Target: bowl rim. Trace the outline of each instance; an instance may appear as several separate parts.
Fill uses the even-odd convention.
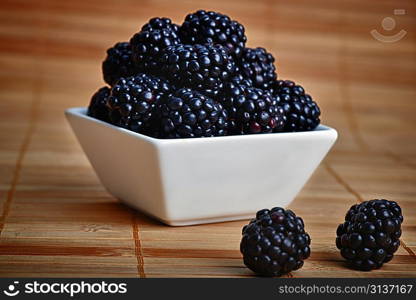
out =
[[[224,140],[238,141],[242,139],[246,141],[249,139],[259,140],[274,138],[282,138],[295,137],[297,138],[306,137],[327,135],[332,136],[336,139],[338,135],[337,131],[334,128],[321,124],[315,129],[311,131],[293,132],[281,132],[262,134],[233,135],[225,136],[220,136],[205,138],[185,138],[163,139],[152,137],[142,134],[108,123],[87,115],[88,107],[73,107],[65,109],[65,114],[68,118],[69,115],[73,116],[92,122],[99,124],[120,132],[120,133],[144,140],[153,144],[182,143],[194,143],[207,142],[219,140],[226,141]]]

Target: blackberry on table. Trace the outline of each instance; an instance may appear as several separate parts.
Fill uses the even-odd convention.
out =
[[[142,26],[141,30],[143,31],[147,31],[158,30],[167,29],[172,31],[176,33],[178,33],[179,29],[179,27],[176,23],[175,25],[170,18],[160,17],[157,17],[150,19],[149,22]]]
[[[167,77],[180,86],[197,90],[209,96],[215,96],[219,94],[228,78],[234,73],[235,65],[233,60],[229,55],[227,49],[220,45],[177,45],[166,48],[159,62],[160,69]]]
[[[277,80],[272,83],[271,90],[274,96],[277,97],[283,108],[287,119],[284,131],[309,131],[314,129],[320,124],[320,110],[317,104],[310,95],[306,94],[302,86],[298,85],[294,82],[289,80]]]
[[[338,226],[337,231],[336,246],[351,267],[359,270],[368,271],[379,268],[392,259],[400,244],[401,226],[403,219],[400,206],[396,202],[383,199],[367,201],[352,206],[347,213],[345,217],[345,222]]]
[[[166,98],[160,107],[161,137],[166,138],[187,138],[200,137],[223,136],[227,134],[227,113],[220,104],[200,93],[187,88],[182,88]]]
[[[309,234],[305,232],[303,220],[292,211],[277,207],[270,210],[264,209],[257,212],[256,218],[251,220],[249,224],[244,226],[242,232],[243,236],[240,245],[240,250],[243,255],[244,264],[250,269],[259,275],[268,276],[280,276],[302,267],[305,261],[310,255],[310,244],[311,240]]]
[[[228,48],[231,54],[235,57],[241,56],[244,47],[247,39],[245,35],[245,27],[236,21],[232,20],[227,16],[213,11],[197,10],[199,11],[187,15],[179,31],[183,43],[188,44],[219,44]]]
[[[244,48],[243,52],[238,64],[239,70],[244,76],[252,81],[254,86],[259,88],[266,89],[271,85],[269,84],[276,80],[277,76],[276,71],[274,64],[275,59],[271,53],[269,53],[263,48],[257,47],[259,48]]]
[[[112,88],[107,103],[110,113],[110,119],[112,124],[140,133],[143,133],[154,136],[157,132],[153,127],[152,117],[154,116],[155,108],[159,103],[163,97],[171,93],[174,88],[165,80],[152,76],[144,74],[139,74],[133,77],[121,78]]]
[[[106,105],[107,99],[110,93],[110,89],[107,87],[103,87],[94,93],[94,94],[91,99],[88,109],[87,114],[90,116],[103,121],[108,122],[109,122],[109,111]]]
[[[222,103],[227,110],[230,117],[229,126],[230,124],[230,133],[235,134],[243,134],[266,133],[282,131],[285,124],[285,119],[283,109],[272,95],[267,91],[245,85],[232,82],[227,83],[227,84],[220,102]]]
[[[124,77],[128,77],[133,75],[137,72],[137,68],[133,64],[131,56],[132,52],[130,44],[127,42],[119,42],[112,47],[107,50],[107,56],[103,62],[102,67],[103,77],[105,82],[112,86],[116,83],[119,78]]]
[[[137,33],[131,38],[130,42],[132,49],[132,58],[136,66],[141,70],[145,70],[152,73],[159,73],[157,67],[157,61],[165,48],[171,46],[180,44],[179,38],[177,34],[174,30],[167,28],[161,29],[153,29],[141,31]]]

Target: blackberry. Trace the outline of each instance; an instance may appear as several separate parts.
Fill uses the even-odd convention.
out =
[[[221,102],[227,110],[230,117],[229,124],[231,134],[266,133],[282,131],[285,125],[285,121],[283,109],[272,95],[268,91],[233,82],[227,83],[222,97]]]
[[[366,271],[379,268],[385,263],[392,259],[400,244],[401,226],[403,219],[400,206],[395,202],[382,199],[367,201],[352,206],[347,213],[345,217],[345,222],[338,226],[337,230],[336,247],[341,250],[341,254],[347,261],[350,266],[356,269]]]
[[[300,268],[303,266],[304,260],[310,256],[310,244],[311,240],[309,234],[305,232],[303,219],[296,216],[293,211],[275,207],[270,210],[264,209],[257,212],[256,218],[251,220],[249,224],[244,226],[242,232],[243,236],[240,245],[240,250],[243,255],[244,264],[250,269],[259,275],[270,276],[279,276]]]
[[[137,33],[131,38],[130,42],[132,49],[132,58],[136,66],[141,70],[145,70],[149,72],[159,73],[157,67],[157,61],[164,49],[170,46],[181,44],[179,38],[176,32],[171,29],[167,28],[162,29],[154,29],[141,31]]]
[[[132,52],[130,44],[127,42],[121,42],[116,44],[111,48],[107,49],[107,56],[102,64],[102,69],[103,77],[105,82],[112,86],[116,83],[119,78],[124,77],[128,77],[133,75],[137,72],[137,68],[133,64],[131,56]]]
[[[109,113],[108,109],[106,105],[107,99],[110,93],[110,89],[107,87],[103,87],[99,89],[99,90],[95,92],[91,99],[88,109],[87,114],[90,116],[103,121],[108,122],[109,122]]]
[[[133,77],[121,78],[112,88],[109,96],[107,102],[110,112],[110,119],[112,124],[137,132],[154,136],[158,132],[152,127],[154,126],[152,118],[155,113],[155,108],[162,98],[172,92],[173,88],[167,81],[156,77],[144,74],[139,74]]]
[[[200,137],[223,136],[227,134],[227,113],[220,104],[200,93],[187,88],[183,88],[178,90],[167,98],[160,107],[161,131],[161,136],[165,138],[187,138]]]
[[[162,73],[179,85],[185,87],[200,91],[210,96],[215,96],[219,94],[228,78],[234,73],[235,65],[233,60],[229,55],[227,49],[219,45],[179,45],[166,48],[159,62]]]
[[[210,11],[200,10],[198,11],[187,15],[179,31],[180,36],[184,44],[219,44],[228,48],[231,54],[235,57],[240,57],[241,55],[247,39],[245,35],[245,27],[236,21],[232,20],[227,16],[216,12]]]
[[[252,81],[254,86],[259,88],[266,89],[271,85],[269,84],[276,80],[277,76],[276,71],[274,64],[275,59],[272,54],[268,53],[265,49],[260,47],[258,48],[244,48],[242,55],[239,61],[239,72]]]
[[[306,94],[302,86],[296,84],[292,81],[288,80],[277,80],[272,83],[271,90],[274,96],[277,97],[284,110],[287,121],[284,130],[287,131],[309,131],[314,129],[319,125],[320,121],[319,117],[320,115],[320,110],[316,102],[315,103],[310,95]]]
[[[179,29],[179,26],[173,23],[171,19],[162,17],[164,18],[155,17],[155,18],[150,19],[149,22],[142,26],[141,30],[144,31],[158,30],[167,29],[172,31],[176,33],[178,33]]]

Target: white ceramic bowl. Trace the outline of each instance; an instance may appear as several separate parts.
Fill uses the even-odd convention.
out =
[[[87,156],[102,183],[111,194],[128,204],[170,225],[179,226],[251,218],[257,210],[278,206],[285,207],[292,201],[334,143],[338,135],[334,129],[321,125],[316,130],[308,132],[263,134],[239,136],[181,139],[156,139],[105,123],[86,115],[87,108],[71,108],[66,111],[66,116]]]

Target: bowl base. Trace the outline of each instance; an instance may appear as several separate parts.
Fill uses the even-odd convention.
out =
[[[172,221],[159,219],[161,222],[170,226],[187,226],[204,224],[215,223],[231,221],[244,220],[250,219],[254,217],[255,216],[255,212],[251,213],[253,214],[236,215],[236,216],[225,217],[203,218],[186,220]]]

